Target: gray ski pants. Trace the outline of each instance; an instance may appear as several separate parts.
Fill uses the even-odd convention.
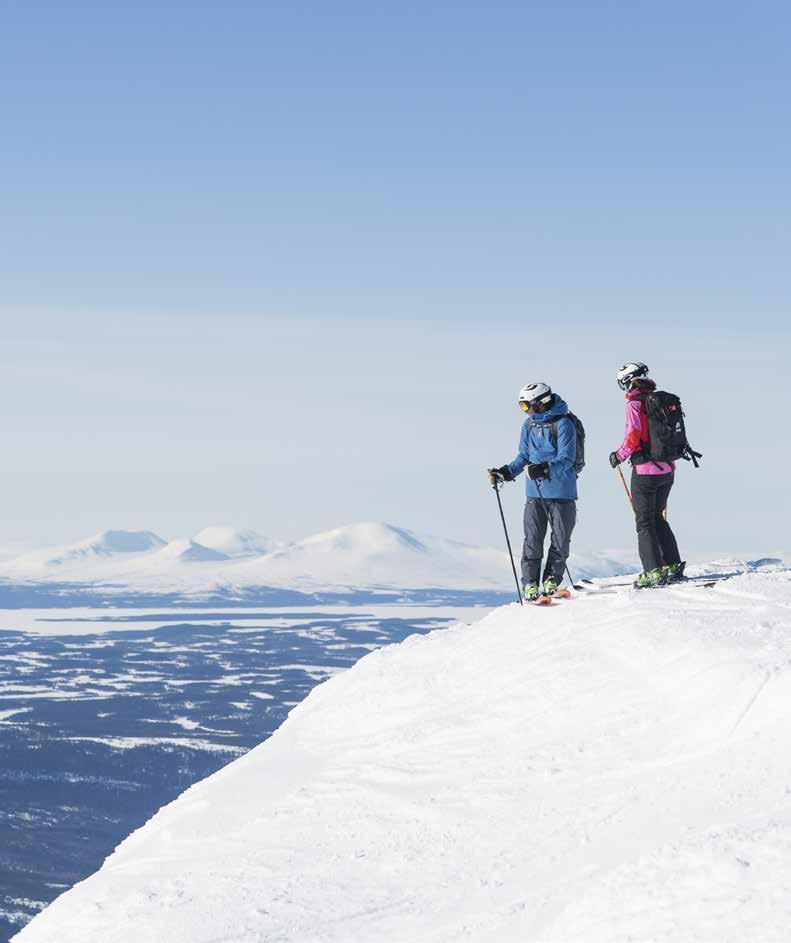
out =
[[[539,579],[545,537],[548,523],[551,528],[551,540],[542,579],[552,576],[560,583],[563,579],[565,564],[569,554],[571,537],[576,521],[576,501],[569,499],[545,499],[544,504],[538,499],[528,498],[524,509],[524,542],[521,562],[523,585]],[[549,521],[544,506],[545,504],[549,514]]]

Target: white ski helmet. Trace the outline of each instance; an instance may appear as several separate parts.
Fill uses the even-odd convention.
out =
[[[525,386],[520,390],[519,397],[519,401],[520,407],[523,403],[528,407],[532,408],[549,406],[552,403],[553,395],[551,388],[546,383],[533,383]]]
[[[648,366],[640,362],[629,362],[620,367],[617,373],[617,381],[620,388],[626,392],[634,379],[647,376],[649,370]]]

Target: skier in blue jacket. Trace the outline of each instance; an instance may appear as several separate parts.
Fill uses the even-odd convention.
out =
[[[527,468],[526,493],[527,497],[524,514],[524,540],[521,564],[525,598],[532,601],[542,594],[553,595],[562,581],[570,548],[571,535],[576,522],[577,478],[575,467],[577,447],[577,429],[574,420],[568,417],[568,405],[543,382],[524,386],[519,395],[519,407],[528,414],[521,431],[518,456],[509,464],[488,470],[492,482],[513,480]],[[551,539],[542,578],[539,584],[545,537],[548,523],[551,529]]]

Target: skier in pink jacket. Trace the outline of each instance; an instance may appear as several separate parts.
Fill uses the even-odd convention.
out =
[[[665,516],[668,497],[674,483],[675,464],[671,462],[657,462],[641,454],[649,450],[649,424],[644,400],[646,395],[656,390],[656,383],[647,377],[648,367],[639,361],[623,365],[617,375],[619,385],[626,393],[626,432],[621,446],[609,456],[613,469],[628,458],[632,463],[631,494],[635,515],[639,550],[643,571],[635,582],[636,588],[649,588],[686,579],[675,536]]]

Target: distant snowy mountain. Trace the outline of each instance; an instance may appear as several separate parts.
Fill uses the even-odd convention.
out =
[[[170,561],[193,562],[211,562],[222,561],[231,559],[228,555],[220,551],[188,538],[180,538],[171,541],[146,560],[147,565],[156,567],[157,564],[165,564]]]
[[[264,587],[300,591],[304,593],[366,591],[395,593],[404,590],[509,591],[514,587],[510,563],[504,550],[475,546],[440,537],[419,534],[393,524],[366,521],[319,533],[292,544],[263,537],[253,531],[211,526],[191,538],[178,538],[167,542],[151,532],[107,531],[66,547],[37,551],[0,563],[0,580],[69,583],[105,586],[119,592],[126,590],[204,594],[211,592],[238,594]],[[602,553],[572,556],[569,563],[575,578],[615,575],[637,567],[636,554]]]
[[[262,557],[236,564],[225,571],[225,578],[233,586],[266,585],[310,590],[327,586],[350,588],[362,586],[380,589],[450,587],[458,589],[502,588],[509,571],[503,553],[497,550],[472,546],[438,537],[421,536],[392,524],[367,522],[346,526],[311,536],[290,546]]]
[[[267,742],[190,789],[122,843],[98,872],[62,895],[14,938],[15,943],[210,943],[234,941],[425,943],[556,941],[599,943],[702,941],[786,941],[791,917],[791,755],[788,750],[791,698],[791,571],[747,573],[707,589],[693,584],[638,595],[628,587],[540,609],[504,606],[477,623],[436,631],[372,653],[311,693]],[[359,530],[318,541],[323,546],[355,545]],[[400,540],[397,532],[379,532],[384,549]]]
[[[265,537],[250,529],[236,529],[224,526],[210,526],[202,530],[193,538],[196,543],[215,550],[230,558],[237,558],[262,555],[280,549],[285,546],[284,542]]]
[[[45,571],[51,568],[67,567],[75,564],[89,567],[91,563],[124,555],[149,553],[165,546],[167,542],[153,532],[146,531],[107,530],[83,540],[64,546],[33,551],[8,561],[5,566],[19,572],[30,571],[32,575],[37,571]]]
[[[239,587],[260,584],[309,590],[323,586],[389,588],[447,588],[476,590],[485,589],[508,590],[514,585],[508,555],[502,550],[471,545],[439,537],[420,535],[392,524],[366,521],[311,536],[284,549],[226,569],[225,576],[230,583]],[[625,573],[636,565],[636,554],[604,552],[600,554],[572,555],[569,564],[576,579]]]

